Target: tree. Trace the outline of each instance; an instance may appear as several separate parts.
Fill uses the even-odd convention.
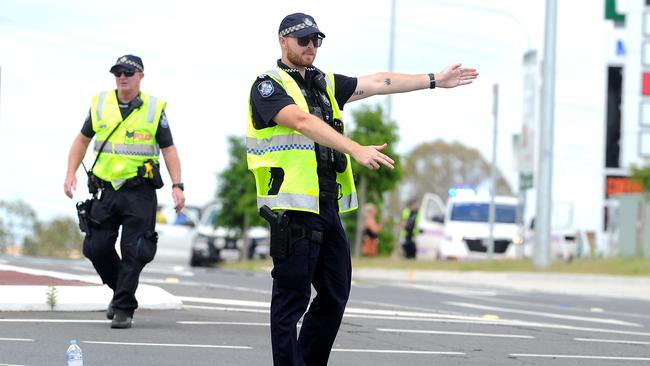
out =
[[[435,193],[445,201],[448,196],[448,190],[453,187],[464,186],[479,187],[489,181],[491,165],[485,160],[477,149],[467,147],[458,142],[448,143],[442,140],[438,140],[421,144],[415,147],[405,159],[404,170],[406,178],[403,182],[403,193],[408,197],[420,197],[427,192]],[[495,194],[511,195],[513,190],[497,168]]]
[[[243,230],[247,227],[253,225],[265,225],[258,213],[255,183],[254,176],[248,171],[246,157],[246,148],[242,137],[231,136],[228,138],[230,159],[228,167],[218,174],[219,188],[218,186],[217,195],[222,205],[221,213],[217,218],[216,225],[233,228],[239,228]]]
[[[23,249],[23,253],[29,255],[61,258],[80,257],[82,248],[83,238],[79,230],[77,220],[69,217],[56,218],[44,225],[39,225],[34,236],[26,237]]]
[[[649,199],[648,194],[650,191],[650,160],[646,160],[642,166],[641,165],[631,164],[630,169],[632,173],[632,178],[640,183],[646,193],[646,199]]]
[[[352,112],[354,127],[348,136],[362,145],[380,145],[386,142],[390,143],[383,152],[395,160],[395,169],[389,169],[382,167],[377,170],[369,170],[352,159],[352,167],[355,177],[360,208],[367,202],[372,202],[377,206],[381,217],[384,198],[384,193],[394,189],[403,175],[400,166],[400,158],[392,148],[399,141],[398,128],[394,122],[386,120],[381,105],[372,107],[364,105]],[[344,216],[344,223],[350,239],[355,245],[355,254],[359,254],[361,210],[357,210],[357,216],[351,219],[349,214]],[[390,229],[395,223],[387,221],[385,228],[381,231],[379,240],[380,246],[379,254],[389,254],[394,246],[395,238]]]
[[[4,252],[8,246],[19,245],[23,244],[26,238],[34,234],[35,230],[39,228],[40,224],[38,221],[35,211],[25,202],[19,200],[14,202],[4,201],[0,201],[0,251]]]

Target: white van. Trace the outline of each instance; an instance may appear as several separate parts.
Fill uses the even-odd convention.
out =
[[[450,197],[445,206],[436,194],[426,193],[423,198],[419,213],[418,225],[419,233],[416,237],[417,259],[455,259],[486,258],[487,248],[490,229],[488,221],[490,198],[476,195]],[[515,197],[495,196],[495,220],[493,228],[494,250],[494,258],[518,258],[523,256],[522,241],[517,223],[517,210],[518,202]]]

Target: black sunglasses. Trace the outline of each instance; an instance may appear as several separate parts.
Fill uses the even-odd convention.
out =
[[[299,46],[304,47],[308,47],[309,43],[313,41],[314,47],[317,48],[321,46],[322,45],[322,41],[323,39],[317,35],[313,36],[308,36],[297,38],[299,37],[291,37],[296,39]]]
[[[118,70],[114,71],[111,71],[111,72],[115,77],[119,77],[123,74],[127,77],[133,77],[136,72],[136,71]]]

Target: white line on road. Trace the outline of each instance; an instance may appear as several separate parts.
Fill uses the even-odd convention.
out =
[[[587,359],[610,360],[614,360],[637,361],[650,361],[650,358],[644,357],[629,357],[607,356],[578,355],[564,355],[542,354],[509,354],[510,357],[525,357],[548,358],[556,358],[579,359]]]
[[[0,363],[0,366],[24,366],[26,365],[11,364],[6,364]]]
[[[461,296],[472,296],[491,297],[496,297],[499,293],[493,290],[479,290],[471,288],[463,288],[457,287],[451,288],[447,286],[421,285],[419,284],[402,284],[394,286],[397,287],[421,290],[430,292],[447,294]]]
[[[212,310],[236,312],[254,313],[269,314],[270,312],[269,310],[261,309],[249,309],[243,308],[221,307],[203,306],[197,305],[184,305],[184,309],[189,309]]]
[[[209,298],[192,297],[180,296],[179,299],[184,302],[205,303],[223,305],[240,306],[257,307],[270,308],[270,302],[254,301],[241,300],[231,299]]]
[[[432,354],[439,355],[466,355],[462,352],[453,352],[431,351],[426,351],[404,350],[384,350],[362,349],[344,349],[334,348],[330,351],[335,352],[348,352],[371,353],[383,353],[406,354],[424,354],[428,355]]]
[[[533,311],[524,310],[483,305],[459,302],[443,302],[448,305],[483,310],[531,315],[558,319],[571,320],[584,321],[616,325],[620,325],[634,327],[643,327],[641,324],[628,322],[615,319],[609,319],[590,317],[576,316],[553,313]]]
[[[108,320],[95,320],[73,319],[21,319],[13,318],[15,319],[7,318],[5,319],[0,319],[0,323],[106,323],[111,322]]]
[[[424,330],[402,329],[378,328],[377,327],[377,331],[383,332],[404,333],[432,334],[449,335],[471,336],[484,337],[507,338],[534,339],[534,336],[526,335],[505,334],[485,333],[461,332],[442,331]]]
[[[14,338],[0,338],[0,341],[9,341],[26,342],[33,342],[36,340],[32,339]]]
[[[483,319],[475,316],[468,316],[444,314],[435,313],[397,310],[385,310],[364,308],[348,307],[345,311],[345,316],[358,314],[367,315],[388,316],[398,318],[404,317],[419,318],[437,318],[461,320],[481,321]],[[255,307],[270,309],[270,302],[258,301],[252,301],[232,299],[211,298],[193,297],[178,297],[184,302],[213,304],[234,306]]]
[[[243,322],[229,322],[207,321],[177,321],[176,323],[180,324],[189,325],[232,325],[255,326],[263,326],[267,327],[270,326],[270,323],[265,323]]]
[[[574,340],[579,341],[586,342],[607,343],[625,344],[640,345],[650,345],[650,342],[639,341],[621,340],[598,339],[587,338],[574,338]]]
[[[82,341],[82,343],[91,344],[115,345],[136,346],[168,347],[178,347],[201,348],[209,348],[232,349],[254,349],[249,346],[236,346],[216,345],[194,344],[177,344],[155,343],[124,342],[93,341]]]
[[[405,321],[428,322],[462,324],[490,325],[514,327],[528,327],[552,329],[560,329],[578,331],[619,334],[642,336],[650,336],[650,333],[646,332],[625,331],[609,329],[585,327],[580,327],[558,324],[531,322],[515,320],[482,320],[478,319],[474,320],[438,319],[414,318],[370,315],[352,314],[344,314],[345,318],[377,319],[386,320]],[[185,308],[193,308],[207,310],[227,311],[240,312],[262,313],[269,314],[267,310],[246,309],[234,308],[211,307],[203,306],[194,306],[186,305]]]
[[[245,292],[248,293],[256,293],[266,295],[270,295],[272,291],[268,290],[264,290],[246,287],[225,285],[218,284],[206,282],[192,281],[184,280],[175,285],[191,287],[204,287],[222,289]],[[163,279],[147,278],[141,278],[140,283],[160,284],[164,284],[167,282]]]

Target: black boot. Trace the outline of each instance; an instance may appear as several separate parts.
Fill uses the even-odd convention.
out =
[[[131,327],[132,323],[132,314],[120,309],[115,309],[115,313],[111,323],[111,328],[116,329],[126,329]]]
[[[111,301],[108,306],[107,310],[106,311],[106,315],[107,319],[111,320],[114,318],[115,312],[114,308],[113,307],[113,301]]]

